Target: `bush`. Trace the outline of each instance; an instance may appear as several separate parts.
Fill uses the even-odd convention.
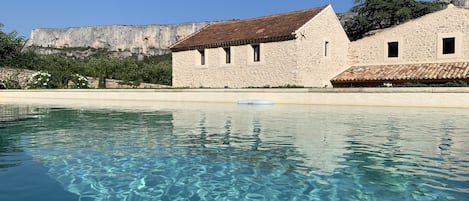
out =
[[[33,89],[42,89],[53,88],[53,86],[51,80],[51,74],[50,74],[46,72],[36,72],[38,73],[34,73],[28,83],[28,88]]]
[[[87,78],[83,76],[78,74],[74,74],[71,79],[68,86],[70,87],[68,88],[79,89],[88,89],[89,87],[89,83]]]
[[[10,79],[6,80],[0,80],[0,85],[4,84],[3,85],[3,86],[0,86],[0,90],[3,87],[5,88],[3,89],[21,89],[21,85],[20,85],[19,81]]]
[[[467,87],[468,85],[468,83],[464,81],[450,81],[452,82],[438,83],[412,83],[412,82],[400,84],[401,85],[395,85],[398,87]]]

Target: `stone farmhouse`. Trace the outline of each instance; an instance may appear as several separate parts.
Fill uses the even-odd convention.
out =
[[[233,88],[299,85],[307,87],[352,87],[392,85],[410,82],[439,83],[458,80],[469,81],[469,10],[450,5],[447,9],[433,13],[394,27],[382,30],[358,41],[350,42],[331,5],[288,13],[250,19],[211,24],[170,46],[173,53],[173,87],[192,87]]]
[[[331,80],[334,87],[357,87],[387,85],[396,85],[404,83],[443,83],[453,81],[469,81],[469,9],[457,7],[450,5],[446,9],[429,14],[397,26],[382,30],[371,36],[350,43],[348,65],[353,66]]]

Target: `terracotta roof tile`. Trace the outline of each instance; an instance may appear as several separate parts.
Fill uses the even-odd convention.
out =
[[[214,47],[231,46],[242,45],[255,43],[281,41],[294,39],[296,37],[293,33],[318,14],[328,6],[328,5],[321,7],[287,13],[263,17],[241,20],[210,24],[201,30],[181,40],[170,47],[172,51],[178,51],[194,49],[212,48]]]
[[[336,83],[341,82],[373,81],[388,81],[411,80],[444,80],[465,79],[469,79],[469,62],[454,62],[450,63],[436,63],[414,64],[390,65],[364,66],[355,66],[350,68],[333,78],[331,81]]]

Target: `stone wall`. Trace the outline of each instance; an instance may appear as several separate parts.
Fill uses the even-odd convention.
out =
[[[287,89],[141,89],[99,90],[100,89],[89,90],[0,90],[0,102],[56,104],[83,105],[83,104],[121,107],[131,105],[132,108],[145,105],[153,108],[160,107],[167,110],[169,105],[185,106],[184,102],[215,103],[231,103],[235,104],[240,100],[270,100],[275,104],[326,105],[374,106],[422,107],[438,107],[461,108],[469,108],[469,87],[463,87],[453,88],[449,87],[441,88],[351,88],[347,89],[341,88]]]
[[[448,62],[463,61],[469,61],[469,10],[467,9],[450,6],[444,10],[429,14],[397,26],[379,31],[373,35],[351,43],[349,51],[349,63],[352,65],[372,65],[391,64],[414,63]],[[456,50],[455,54],[442,55],[442,39],[448,37],[455,37],[456,43]],[[397,58],[388,58],[388,42],[398,42],[399,46],[398,50],[399,54]]]
[[[231,88],[272,86],[280,86],[288,84],[297,84],[295,69],[296,67],[295,45],[294,41],[283,41],[285,42],[265,43],[260,44],[261,62],[254,62],[252,49],[251,45],[231,46],[231,57],[232,63],[226,64],[224,59],[225,55],[223,48],[213,48],[205,49],[206,62],[204,66],[200,64],[200,53],[196,50],[173,52],[173,87],[203,87],[222,88],[226,86]]]
[[[350,42],[337,17],[331,6],[313,19],[309,25],[297,31],[299,37],[296,41],[297,44],[298,66],[299,81],[300,85],[311,87],[332,87],[330,79],[348,68],[347,62],[348,46]]]
[[[0,68],[0,80],[3,81],[9,81],[7,80],[17,81],[21,87],[22,88],[26,88],[27,85],[29,80],[30,80],[35,71],[27,70],[23,69],[5,68]],[[8,87],[9,89],[9,86],[5,86]]]
[[[36,47],[38,52],[44,54],[56,53],[64,50],[71,54],[75,52],[86,55],[87,49],[104,49],[110,52],[114,52],[119,56],[132,54],[159,55],[170,53],[169,46],[179,40],[206,26],[209,22],[201,22],[197,23],[191,23],[168,25],[126,26],[122,25],[83,27],[56,29],[35,29],[31,32],[29,40],[27,42],[26,47]]]

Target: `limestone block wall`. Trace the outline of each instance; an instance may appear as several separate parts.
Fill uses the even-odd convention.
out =
[[[298,65],[299,83],[304,86],[313,87],[332,87],[330,79],[348,68],[347,60],[348,48],[350,42],[333,9],[330,6],[309,23],[301,29],[297,31],[298,38],[296,40],[298,59]]]
[[[231,46],[231,58],[232,62],[226,65],[225,58],[225,53],[223,48],[215,48],[205,49],[205,56],[206,58],[205,65],[200,65],[200,55],[198,50],[175,52],[173,54],[173,87],[204,87],[221,88],[225,87],[234,88],[253,87],[274,86],[281,86],[289,84],[299,84],[297,75],[298,75],[296,68],[297,64],[296,47],[295,41],[264,43],[260,44],[261,62],[254,62],[253,57],[253,51],[251,45],[235,46]]]
[[[423,16],[395,27],[386,29],[378,32],[376,34],[351,43],[349,50],[349,61],[350,65],[373,65],[388,64],[411,63],[447,62],[460,61],[469,61],[469,9],[455,7],[450,5],[447,9]],[[442,55],[442,39],[448,37],[455,37],[456,43],[456,53],[449,55]],[[398,58],[388,58],[387,51],[387,42],[399,42],[399,54]]]
[[[36,71],[27,70],[23,69],[9,68],[0,68],[0,80],[5,81],[9,80],[16,81],[17,81],[22,88],[25,88],[27,85],[32,76],[35,72]]]
[[[60,49],[69,48],[87,48],[104,49],[115,52],[128,52],[134,54],[159,55],[170,53],[169,46],[178,40],[191,34],[207,25],[209,22],[200,22],[198,23],[191,23],[168,25],[126,26],[122,25],[83,27],[56,29],[34,29],[31,33],[28,41],[26,47],[35,46],[41,48]],[[53,51],[42,51],[42,53],[53,53]]]

